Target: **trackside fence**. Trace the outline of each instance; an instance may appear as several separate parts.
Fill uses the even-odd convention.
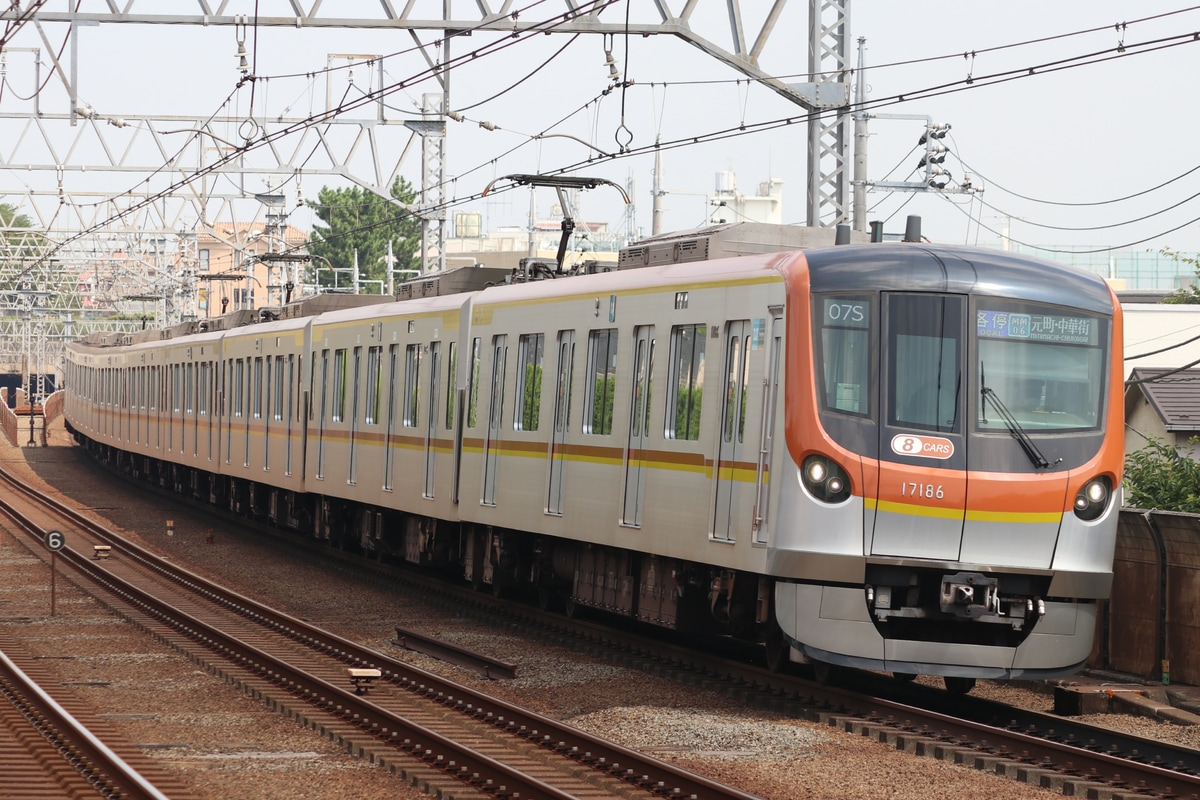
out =
[[[1089,666],[1126,673],[1156,681],[1200,685],[1200,515],[1122,508],[1115,553],[1113,582],[1110,600],[1101,604],[1096,640]]]

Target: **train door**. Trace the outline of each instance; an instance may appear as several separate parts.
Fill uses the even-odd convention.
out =
[[[955,561],[959,558],[965,514],[966,490],[966,439],[964,433],[967,403],[967,377],[964,372],[967,320],[966,296],[957,295],[884,292],[882,298],[881,352],[882,380],[877,494],[870,554]]]
[[[482,499],[483,505],[495,505],[496,478],[503,418],[502,406],[507,348],[505,335],[498,335],[493,338],[493,354],[488,426],[484,448],[484,481]]]
[[[294,404],[295,378],[295,354],[289,354],[287,358],[287,388],[286,409],[287,421],[285,467],[285,474],[290,477],[293,473],[293,441],[295,417]]]
[[[570,412],[575,336],[575,330],[565,330],[558,333],[558,359],[556,373],[555,400],[553,426],[550,448],[550,469],[547,502],[547,514],[562,516],[563,512],[566,444],[570,421]]]
[[[200,401],[201,407],[200,411],[205,421],[205,425],[207,441],[206,447],[207,461],[213,461],[213,411],[214,379],[213,362],[209,361],[203,363],[201,367],[202,378],[200,384],[201,397]]]
[[[359,411],[360,379],[362,347],[357,345],[353,350],[353,366],[351,392],[351,405],[349,411],[350,421],[348,465],[348,485],[355,485],[357,481],[357,475],[359,440]]]
[[[427,391],[428,406],[424,450],[425,461],[424,498],[434,498],[435,492],[436,442],[438,414],[441,342],[435,341],[429,344],[430,359],[428,393]]]
[[[199,365],[194,362],[190,362],[187,367],[187,393],[186,400],[188,407],[187,411],[190,417],[192,437],[192,457],[198,457],[199,435],[199,424],[198,379]]]
[[[326,452],[325,434],[327,421],[327,415],[329,367],[329,349],[321,351],[321,380],[317,387],[320,392],[318,425],[317,434],[317,455],[314,479],[324,480],[324,475]]]
[[[742,516],[737,488],[737,472],[744,468],[745,405],[748,379],[751,325],[748,320],[726,321],[726,336],[722,404],[716,462],[714,466],[715,489],[713,538],[723,540],[734,540],[738,518]]]
[[[248,468],[251,464],[251,435],[261,418],[262,406],[261,392],[262,386],[262,372],[263,368],[262,357],[256,357],[252,360],[246,359],[247,378],[245,386],[248,393],[245,402],[243,449],[243,466]]]
[[[774,435],[780,397],[780,386],[783,358],[784,324],[781,307],[771,307],[770,331],[766,352],[766,370],[762,403],[762,420],[759,453],[756,470],[756,496],[753,526],[755,543],[766,543],[769,538],[770,514],[770,472],[774,451]]]
[[[622,510],[622,525],[640,527],[642,523],[645,483],[645,452],[649,426],[652,370],[655,339],[653,326],[636,326],[632,364],[630,427],[627,444],[624,500]]]
[[[384,472],[382,488],[386,491],[393,491],[395,456],[394,446],[396,438],[397,396],[400,389],[398,369],[398,352],[399,345],[393,343],[389,348],[387,420],[384,453]]]
[[[274,410],[277,394],[276,384],[277,364],[282,365],[282,358],[268,355],[265,360],[265,370],[264,383],[265,399],[262,417],[263,439],[263,471],[270,471],[272,446],[271,437],[272,422],[275,418]]]

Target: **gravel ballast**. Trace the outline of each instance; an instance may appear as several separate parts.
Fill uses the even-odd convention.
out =
[[[49,448],[0,447],[3,468],[58,490],[134,539],[179,563],[271,605],[411,662],[771,800],[878,797],[899,800],[977,796],[998,800],[1060,796],[1053,792],[952,763],[907,754],[863,736],[737,704],[726,697],[481,624],[400,593],[358,583],[340,571],[319,566],[217,527],[209,545],[208,532],[216,524],[103,472],[79,449],[71,446],[60,424],[52,428]],[[58,581],[57,616],[49,617],[48,570],[11,534],[0,534],[0,625],[19,625],[23,647],[52,659],[65,685],[94,702],[126,737],[151,751],[201,798],[406,798],[427,797],[384,769],[349,756],[318,734],[272,712],[109,612],[74,587]],[[519,665],[514,681],[491,681],[390,644],[397,626],[423,631]],[[1050,696],[986,683],[976,692],[1047,710]],[[1116,720],[1152,737],[1170,726],[1122,716]],[[174,536],[166,537],[166,519],[174,521]]]

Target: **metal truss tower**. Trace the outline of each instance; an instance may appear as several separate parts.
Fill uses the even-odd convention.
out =
[[[298,205],[302,177],[339,176],[386,199],[403,163],[420,138],[423,182],[419,201],[406,209],[423,220],[424,269],[444,267],[446,133],[444,115],[449,113],[450,33],[494,34],[515,37],[545,33],[677,37],[808,111],[808,225],[831,226],[847,220],[847,129],[850,100],[846,54],[850,0],[809,0],[809,81],[788,84],[760,67],[760,58],[773,42],[790,49],[798,32],[776,29],[789,0],[702,0],[659,0],[634,4],[641,19],[628,19],[626,4],[554,0],[539,8],[535,19],[517,13],[513,0],[441,0],[441,14],[421,16],[430,4],[389,0],[354,5],[293,0],[175,0],[137,0],[77,5],[78,10],[51,11],[39,0],[18,0],[0,12],[0,21],[13,24],[26,17],[42,46],[18,48],[3,42],[2,55],[8,70],[29,69],[37,85],[51,84],[68,98],[59,108],[45,108],[39,92],[15,110],[8,94],[0,114],[0,202],[18,205],[32,218],[31,236],[50,248],[29,259],[29,241],[17,255],[6,241],[0,254],[0,294],[4,324],[24,313],[14,294],[23,285],[36,286],[23,302],[46,309],[48,337],[72,335],[115,324],[94,319],[92,312],[120,305],[132,296],[153,304],[154,321],[159,324],[194,314],[198,265],[194,238],[203,233],[235,247],[238,224],[281,212],[253,202],[264,181],[269,195],[286,183],[295,187]],[[253,24],[264,28],[405,30],[440,84],[441,93],[425,97],[423,120],[405,124],[389,116],[382,96],[323,117],[145,116],[88,107],[78,95],[80,29],[111,25],[225,27],[244,31],[254,12]],[[381,62],[371,78],[380,89],[385,79]],[[17,354],[5,352],[0,345],[0,360],[10,365]],[[112,186],[136,188],[114,194]],[[58,361],[52,344],[46,358]],[[140,318],[123,324],[140,328]],[[335,108],[330,91],[326,108]]]

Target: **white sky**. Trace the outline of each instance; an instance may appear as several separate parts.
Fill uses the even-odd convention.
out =
[[[1200,58],[1200,40],[1145,54],[1139,44],[1200,30],[1200,9],[1134,25],[1131,21],[1187,8],[1175,2],[1000,0],[852,0],[851,39],[865,38],[870,101],[975,79],[974,88],[877,108],[879,114],[925,115],[952,124],[946,167],[961,180],[964,160],[986,188],[979,198],[875,192],[868,195],[869,219],[885,219],[888,232],[902,231],[906,214],[922,215],[925,235],[938,242],[993,243],[1008,224],[1017,242],[1107,248],[1200,250],[1200,216],[1200,172],[1147,192],[1199,165],[1192,75]],[[611,153],[618,133],[635,148],[670,140],[805,114],[766,88],[735,82],[740,75],[672,36],[614,38],[613,56],[634,86],[601,96],[608,83],[603,37],[557,35],[532,38],[453,70],[450,107],[470,107],[519,82],[503,96],[462,112],[468,121],[448,123],[448,197],[471,197],[496,176],[552,170],[581,161],[594,151],[569,138],[530,141],[529,133],[565,133]],[[80,32],[80,97],[103,115],[214,113],[237,81],[235,32],[229,28],[105,25]],[[702,225],[717,171],[733,171],[744,194],[769,177],[783,179],[785,222],[805,222],[807,125],[795,125],[665,152],[667,231]],[[408,33],[264,28],[258,34],[257,75],[276,76],[256,86],[255,113],[298,116],[320,107],[326,81],[304,79],[303,73],[325,68],[328,53],[389,54],[411,49]],[[921,122],[875,119],[870,124],[869,179],[913,180]],[[759,64],[764,70],[798,82],[807,67],[808,5],[791,0]],[[584,165],[577,172],[623,183],[635,178],[638,225],[649,234],[653,156],[641,155]],[[530,193],[522,189],[450,209],[483,211],[487,225],[526,224]],[[1114,50],[1123,38],[1124,57],[985,87],[987,75]],[[618,225],[623,209],[614,190],[601,188],[584,195],[580,217]],[[27,60],[8,54],[10,87],[0,99],[0,112],[18,113],[30,107],[14,98],[30,86]],[[724,45],[724,2],[703,0],[694,27]],[[403,80],[425,68],[422,57],[411,53],[386,60],[385,83]],[[415,110],[428,83],[389,96],[393,119]],[[195,13],[193,2],[161,0],[132,6],[143,13]],[[52,83],[42,97],[43,111],[68,111],[61,88]],[[751,37],[769,2],[742,0]],[[1103,31],[985,53],[980,51],[1093,28]],[[496,40],[494,35],[479,34],[454,44],[453,56]],[[137,178],[109,173],[104,188],[115,194],[134,185]],[[419,149],[414,149],[400,171],[420,186]],[[0,171],[0,194],[14,190],[31,177]],[[47,48],[30,26],[10,45]],[[538,19],[563,7],[558,0],[527,12],[523,19]],[[633,0],[632,19],[650,19],[650,0]],[[544,189],[537,194],[540,216],[548,216],[554,193]],[[341,0],[342,13],[379,5],[362,0]],[[262,0],[262,13],[286,13],[284,2]],[[306,178],[304,196],[314,199],[323,179]],[[566,51],[534,76],[521,80],[566,44]],[[473,2],[454,0],[464,17],[477,18]],[[624,19],[623,2],[603,15],[609,23]],[[298,209],[290,221],[308,228],[311,212]],[[1067,206],[1143,194],[1127,201],[1095,206]],[[242,89],[233,108],[248,113],[248,89]],[[390,140],[397,159],[406,137],[395,132]],[[426,3],[429,17],[441,17],[441,0]],[[345,73],[333,77],[335,92],[346,90]],[[232,2],[231,11],[253,10],[251,2]],[[61,41],[61,27],[47,29],[48,40]],[[354,83],[366,86],[367,70],[358,69]],[[502,130],[484,131],[476,122],[489,121]],[[953,53],[953,58],[901,64]]]

